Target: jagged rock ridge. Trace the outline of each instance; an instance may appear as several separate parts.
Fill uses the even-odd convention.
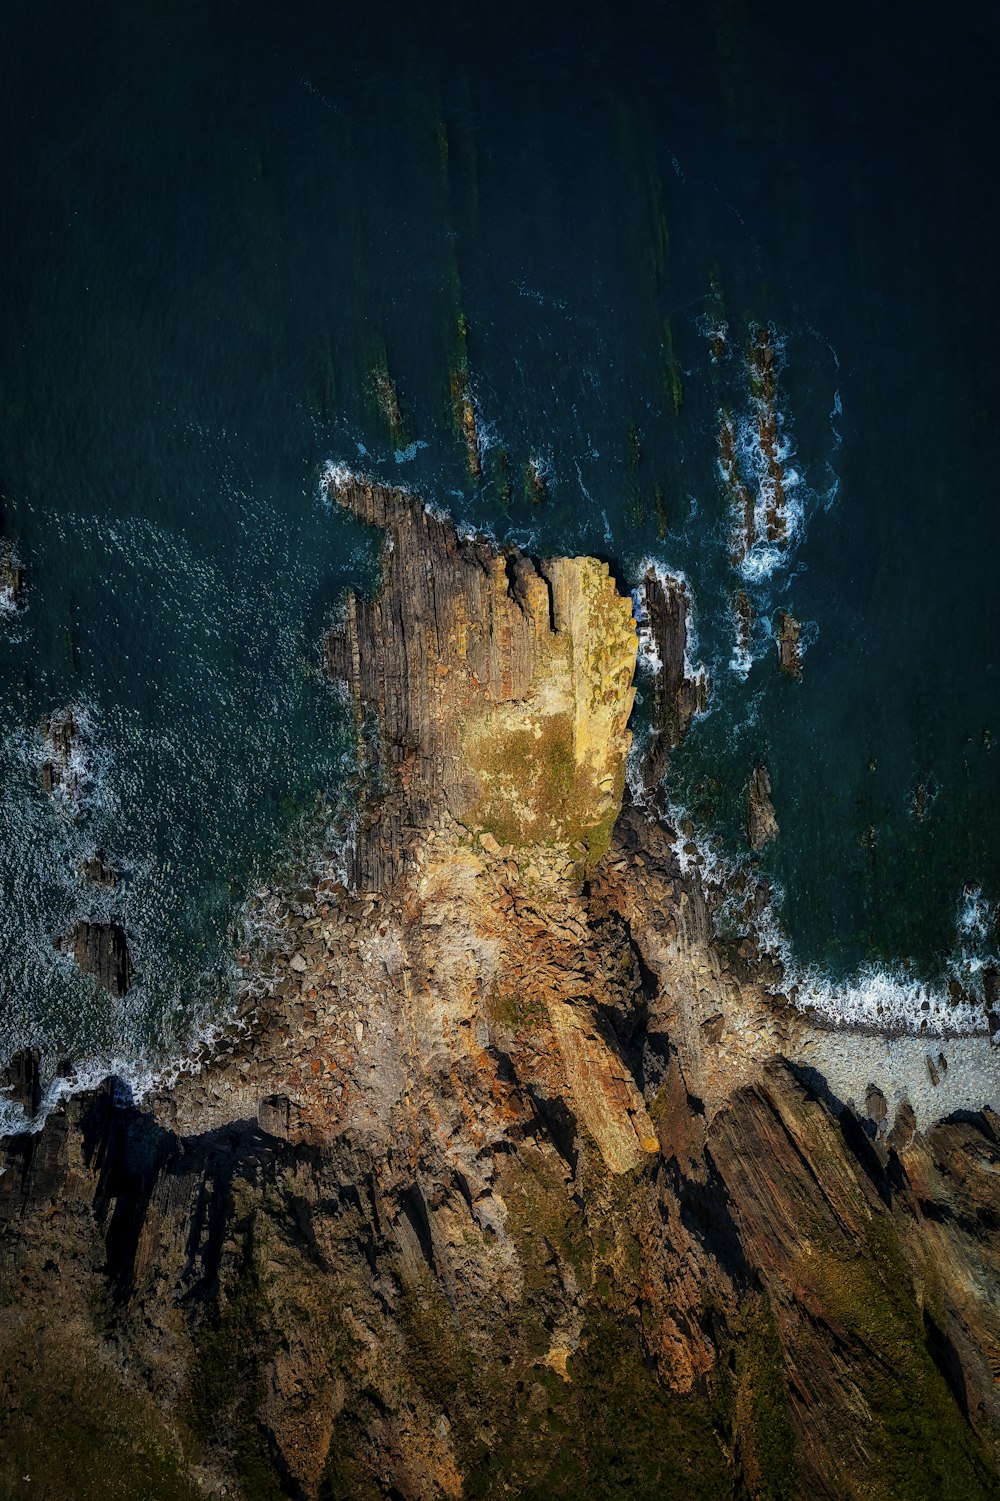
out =
[[[1,1492],[32,1472],[40,1489],[79,1496],[402,1497],[859,1497],[992,1496],[998,1484],[998,1120],[990,1112],[957,1116],[920,1133],[914,1112],[872,1086],[853,1107],[803,1063],[807,1024],[767,992],[749,960],[716,942],[699,880],[679,868],[672,832],[633,806],[622,811],[601,854],[602,802],[581,818],[577,776],[616,804],[634,647],[627,604],[588,562],[540,566],[463,538],[404,494],[351,480],[337,496],[396,540],[376,600],[353,600],[328,655],[349,686],[385,791],[366,808],[350,890],[323,864],[309,887],[272,898],[279,933],[234,1034],[173,1089],[135,1109],[110,1090],[66,1104],[38,1135],[7,1142],[0,1181]],[[489,766],[469,755],[480,730],[546,740],[545,708],[566,728],[555,740],[562,776],[531,776],[524,808],[506,829],[490,828]],[[555,605],[581,599],[590,580],[598,619]],[[590,684],[599,731],[577,721]]]

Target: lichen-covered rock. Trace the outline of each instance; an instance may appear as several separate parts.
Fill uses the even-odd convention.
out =
[[[583,844],[595,860],[606,847],[623,792],[637,639],[629,600],[617,592],[605,566],[593,559],[558,559],[540,568],[517,550],[502,555],[483,541],[461,537],[412,495],[339,475],[331,483],[331,497],[386,532],[381,593],[374,601],[350,596],[342,623],[327,640],[328,669],[348,684],[360,726],[373,716],[378,731],[372,754],[387,788],[359,834],[351,877],[361,889],[384,891],[401,869],[407,839],[447,814],[473,831],[487,830],[504,844]],[[373,638],[380,643],[375,653],[362,648]]]

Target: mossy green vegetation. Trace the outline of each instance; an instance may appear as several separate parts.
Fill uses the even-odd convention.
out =
[[[468,1390],[472,1379],[472,1355],[440,1287],[428,1271],[416,1284],[404,1288],[399,1305],[400,1319],[408,1349],[408,1373],[429,1400],[437,1404],[448,1404],[460,1392]]]
[[[246,1501],[278,1501],[282,1495],[258,1413],[264,1395],[263,1370],[279,1341],[253,1260],[249,1257],[219,1315],[208,1325],[196,1343],[196,1354],[181,1409],[197,1442],[206,1454],[221,1446],[240,1479]]]
[[[792,1269],[791,1276],[816,1289],[831,1322],[840,1325],[850,1339],[871,1353],[865,1364],[864,1400],[871,1418],[863,1442],[870,1461],[862,1490],[859,1477],[853,1478],[849,1495],[882,1501],[982,1501],[995,1494],[995,1478],[986,1470],[976,1438],[928,1349],[925,1322],[915,1296],[912,1273],[901,1246],[897,1230],[886,1215],[877,1212],[869,1217],[864,1234],[864,1251],[848,1255],[838,1250],[809,1258],[808,1265]]]
[[[32,1328],[29,1335],[0,1346],[0,1415],[3,1419],[0,1446],[0,1496],[46,1498],[57,1501],[135,1501],[140,1496],[155,1501],[195,1501],[204,1493],[188,1478],[177,1441],[160,1414],[154,1398],[125,1383],[110,1359],[104,1363],[95,1353],[92,1340],[77,1343],[71,1324],[57,1328]]]
[[[792,1425],[785,1375],[785,1361],[769,1298],[765,1293],[749,1296],[729,1325],[720,1319],[720,1353],[711,1386],[711,1404],[715,1425],[734,1447],[749,1492],[756,1501],[792,1501],[801,1495],[796,1457],[797,1445]]]

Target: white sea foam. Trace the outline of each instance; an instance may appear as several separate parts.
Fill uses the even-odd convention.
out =
[[[737,635],[728,663],[728,667],[736,676],[745,681],[749,675],[754,659],[752,645],[746,644]]]
[[[4,700],[0,741],[0,875],[5,896],[0,921],[4,966],[0,995],[0,1048],[3,1057],[37,1046],[53,1072],[44,1085],[60,1094],[114,1072],[129,1079],[140,1094],[199,1035],[211,1036],[240,977],[224,943],[229,914],[224,860],[233,857],[249,876],[256,854],[258,786],[270,767],[288,764],[295,710],[313,677],[304,661],[305,642],[283,591],[260,590],[218,568],[174,532],[135,518],[107,522],[88,513],[46,513],[47,536],[56,550],[87,549],[105,578],[109,610],[127,625],[109,644],[126,668],[143,674],[135,701],[118,702],[105,688],[73,706],[79,735],[71,763],[87,791],[83,808],[44,795],[37,772],[47,750],[18,697]],[[128,934],[138,976],[125,1002],[115,1001],[52,945],[79,920],[121,920]],[[298,575],[319,579],[325,562],[318,556],[299,556],[285,518],[236,485],[224,497],[236,544],[250,548],[255,562],[272,552],[281,570],[294,560]],[[100,848],[122,877],[114,890],[84,879],[80,866]],[[318,781],[336,787],[336,742],[317,740]],[[236,732],[252,772],[234,779],[226,747]],[[214,652],[221,641],[224,663],[232,649],[248,670],[234,674],[219,669]],[[165,602],[155,636],[143,614],[153,597]],[[69,1057],[77,1064],[71,1081],[54,1082],[55,1061]],[[227,831],[247,817],[247,845],[236,846]],[[5,1124],[20,1116],[9,1099],[0,1102]],[[42,701],[29,715],[62,706]],[[215,787],[214,799],[195,792]]]
[[[734,459],[729,472],[720,457],[718,464],[720,477],[728,486],[738,477],[749,489],[754,509],[754,543],[741,557],[737,569],[746,586],[760,590],[790,565],[799,543],[804,538],[810,509],[829,509],[839,490],[839,478],[827,460],[831,480],[826,488],[820,492],[796,463],[797,451],[789,413],[779,404],[772,409],[776,431],[774,457],[781,470],[781,493],[771,474],[769,456],[761,439],[761,421],[768,411],[763,395],[751,395],[745,408],[733,418]],[[775,379],[779,378],[786,359],[787,338],[770,325],[769,330],[774,357]],[[843,412],[840,392],[835,390],[829,425],[835,451],[842,440],[834,422]],[[782,518],[784,535],[778,543],[768,539],[768,514],[776,510]],[[742,541],[742,516],[737,519],[737,545]],[[712,330],[707,319],[702,330],[711,335]],[[737,670],[741,670],[743,659],[737,659]]]
[[[551,450],[534,452],[529,457],[528,463],[545,486],[551,485],[556,480],[556,473],[553,454]]]
[[[331,489],[341,489],[352,483],[360,481],[361,476],[344,463],[327,460],[322,469],[320,479],[320,490],[323,497],[327,497]]]
[[[799,965],[779,915],[785,892],[773,881],[749,905],[737,886],[740,875],[754,877],[750,858],[735,859],[724,853],[716,838],[694,825],[685,809],[673,801],[665,809],[666,822],[674,832],[672,847],[682,874],[699,879],[710,898],[714,925],[719,933],[751,933],[760,951],[778,962],[782,971],[780,989],[798,1009],[836,1027],[869,1029],[894,1034],[947,1036],[978,1035],[987,1031],[982,989],[982,970],[999,962],[995,954],[983,952],[996,915],[978,887],[964,891],[956,919],[957,942],[946,968],[959,988],[931,984],[883,966],[865,965],[847,980],[835,980],[818,968]]]
[[[19,603],[14,587],[13,572],[22,566],[20,557],[13,548],[5,544],[0,544],[0,616],[10,617],[16,615],[22,607]]]
[[[633,614],[635,620],[638,640],[637,657],[637,665],[654,675],[662,670],[663,664],[651,633],[648,611],[646,605],[644,588],[640,585],[631,591]]]
[[[416,459],[418,452],[428,448],[429,444],[423,440],[414,440],[401,449],[396,449],[394,453],[394,461],[398,466]]]
[[[711,317],[707,312],[699,315],[695,322],[698,332],[712,345],[721,344],[724,349],[728,347],[729,325],[725,318]],[[717,357],[713,349],[710,356],[714,364]]]
[[[641,580],[652,571],[665,592],[679,587],[685,600],[685,633],[684,676],[689,681],[704,684],[707,691],[711,685],[706,665],[694,659],[699,645],[694,604],[694,594],[689,580],[682,570],[668,568],[655,557],[647,556],[639,564],[638,572]],[[631,591],[638,636],[638,662],[652,673],[662,669],[662,663],[651,635],[645,603],[642,582]],[[706,692],[706,707],[694,717],[700,719],[712,711],[711,693]]]
[[[792,979],[798,990],[796,1003],[800,1009],[817,1014],[825,1021],[843,1027],[863,1027],[889,1033],[909,1033],[928,1032],[935,1036],[977,1034],[986,1030],[983,1010],[978,998],[954,1000],[947,990],[904,978],[881,967],[866,966],[847,982],[832,983],[820,973],[806,972]]]
[[[987,939],[994,920],[994,910],[984,896],[980,885],[969,885],[963,891],[956,920],[956,927],[960,937],[980,941]]]

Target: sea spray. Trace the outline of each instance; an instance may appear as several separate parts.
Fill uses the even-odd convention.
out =
[[[984,952],[981,946],[989,935],[991,910],[977,887],[964,892],[956,924],[956,944],[946,963],[955,984],[932,983],[883,966],[865,965],[849,978],[837,979],[817,967],[800,965],[779,915],[785,894],[779,883],[763,880],[750,857],[735,859],[724,852],[717,838],[697,827],[683,806],[668,800],[664,805],[664,822],[673,832],[672,848],[682,874],[703,884],[717,936],[733,940],[750,935],[759,953],[767,956],[781,968],[780,983],[772,986],[804,1013],[835,1027],[874,1029],[888,1034],[977,1035],[987,1031],[982,974],[1000,962],[995,952]],[[977,946],[970,952],[969,939]]]

